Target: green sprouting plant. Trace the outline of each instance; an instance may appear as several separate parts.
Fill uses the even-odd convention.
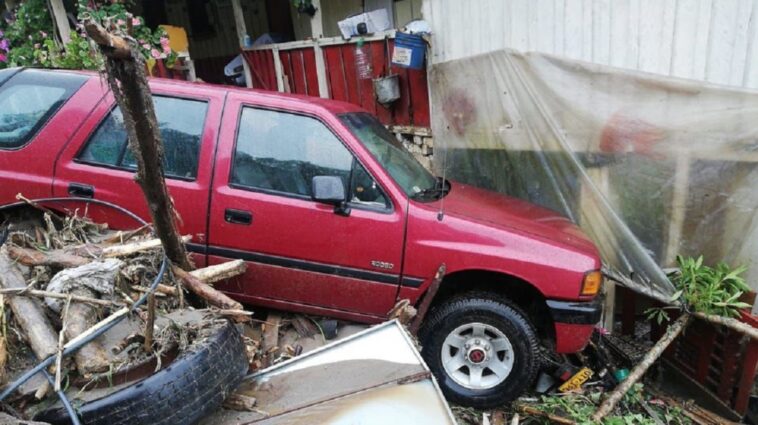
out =
[[[726,317],[738,317],[741,309],[750,308],[749,304],[740,301],[741,296],[750,290],[742,275],[748,268],[741,266],[733,269],[724,263],[720,263],[714,267],[704,265],[702,256],[695,258],[677,256],[678,271],[668,275],[677,290],[671,298],[672,303],[679,302],[686,311],[695,312]],[[668,313],[664,310],[678,307],[665,307],[661,308],[653,308],[646,311],[648,318],[656,320],[660,323],[668,318]]]
[[[613,413],[602,420],[602,425],[658,425],[657,419],[667,424],[676,425],[684,425],[692,423],[683,413],[681,408],[656,401],[649,394],[644,391],[644,385],[639,383],[634,385],[617,406]],[[540,403],[532,406],[541,411],[573,420],[579,425],[586,425],[595,424],[591,418],[596,409],[602,395],[602,391],[595,391],[583,394],[572,393],[557,395],[543,396]],[[657,418],[650,417],[650,411],[655,414]]]

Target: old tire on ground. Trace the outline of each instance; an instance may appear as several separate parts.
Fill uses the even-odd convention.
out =
[[[107,396],[84,404],[77,408],[82,423],[89,425],[106,425],[193,424],[219,407],[227,395],[235,389],[247,372],[248,366],[244,344],[235,326],[228,322],[191,350],[184,353],[166,368],[135,384],[122,389]],[[70,419],[63,408],[44,412],[34,419],[56,425],[71,424]]]
[[[443,303],[432,311],[421,331],[422,355],[434,374],[447,399],[457,404],[479,408],[489,408],[496,407],[513,400],[530,388],[536,377],[539,367],[538,339],[532,326],[523,312],[507,300],[490,293],[475,293],[456,297]]]

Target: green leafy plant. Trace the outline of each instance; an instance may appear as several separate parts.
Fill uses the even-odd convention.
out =
[[[177,58],[177,54],[170,48],[168,36],[164,30],[160,28],[152,29],[145,25],[144,19],[138,16],[133,16],[129,11],[127,2],[96,1],[88,0],[78,0],[79,19],[91,18],[109,30],[128,35],[137,41],[141,54],[147,59],[164,59],[168,67],[173,66]]]
[[[53,26],[47,6],[46,0],[25,0],[4,22],[0,23],[0,29],[4,34],[4,41],[0,41],[4,46],[0,46],[5,52],[5,60],[0,62],[0,67],[8,66],[12,67],[19,66],[44,66],[39,61],[37,53],[53,31]]]
[[[644,385],[638,383],[625,395],[612,414],[602,419],[602,425],[657,425],[656,421],[643,406],[655,413],[659,420],[666,424],[677,425],[691,424],[691,422],[683,413],[681,408],[674,406],[670,406],[652,397],[644,391]],[[532,406],[543,412],[571,419],[579,425],[585,425],[596,424],[592,420],[592,416],[596,409],[602,395],[602,391],[595,391],[584,394],[573,393],[545,396],[541,397],[541,403]]]
[[[695,312],[726,317],[738,317],[741,309],[750,308],[749,304],[740,301],[741,296],[750,290],[742,275],[748,268],[741,266],[733,269],[724,263],[720,263],[714,267],[704,265],[703,257],[693,258],[686,258],[679,256],[677,258],[678,270],[669,276],[677,290],[671,299],[672,303],[679,302],[686,311]],[[660,323],[669,318],[666,309],[679,308],[674,306],[659,308],[653,308],[646,311],[648,318],[656,320]]]

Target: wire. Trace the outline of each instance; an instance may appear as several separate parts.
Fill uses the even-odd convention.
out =
[[[105,201],[88,198],[74,197],[53,197],[49,198],[41,198],[0,206],[0,212],[32,203],[46,203],[79,202],[92,203],[114,209],[133,219],[144,226],[148,224],[145,220],[128,210],[115,204]],[[0,394],[0,403],[33,376],[42,371],[49,381],[52,379],[46,369],[56,359],[56,355],[51,355],[23,374],[12,383],[7,386]],[[110,322],[87,337],[63,350],[62,355],[67,356],[77,351],[82,347],[109,330],[128,316],[125,314]],[[164,255],[157,275],[149,288],[129,309],[129,313],[133,313],[141,305],[145,302],[150,294],[154,292],[158,285],[162,280],[168,268],[168,258]],[[64,393],[59,390],[58,395],[74,425],[80,425],[78,416]]]

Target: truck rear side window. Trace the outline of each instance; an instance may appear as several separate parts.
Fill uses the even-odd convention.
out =
[[[208,106],[207,102],[161,96],[155,96],[153,100],[164,146],[164,167],[167,176],[182,179],[196,179],[198,164],[201,138]],[[136,170],[136,162],[127,142],[128,138],[122,113],[117,106],[105,119],[77,157],[79,162],[121,169]]]
[[[17,149],[28,143],[63,104],[81,85],[87,77],[71,74],[63,74],[34,70],[24,70],[12,76],[0,86],[0,149]]]

